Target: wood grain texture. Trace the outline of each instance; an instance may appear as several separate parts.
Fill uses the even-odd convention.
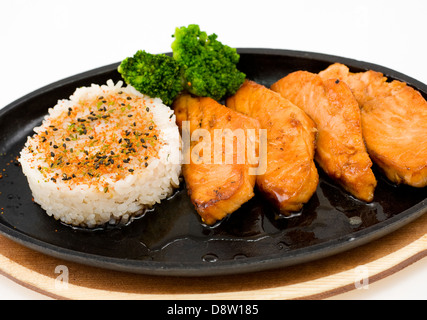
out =
[[[362,266],[367,273],[369,283],[373,283],[398,271],[427,255],[427,215],[423,215],[415,221],[388,235],[370,243],[334,256],[311,262],[279,269],[240,275],[215,277],[165,277],[134,274],[101,269],[54,258],[32,250],[14,242],[0,235],[0,273],[10,278],[20,284],[33,290],[57,299],[150,299],[175,300],[192,299],[197,300],[220,299],[261,299],[323,299],[355,289],[355,283],[361,283],[357,267]],[[68,270],[68,287],[60,280],[61,273],[55,272],[56,266],[66,266]]]

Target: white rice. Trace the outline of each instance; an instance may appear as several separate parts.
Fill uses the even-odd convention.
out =
[[[179,178],[181,170],[180,159],[180,136],[173,111],[159,100],[142,95],[131,86],[123,87],[120,80],[116,85],[110,79],[105,85],[78,88],[70,98],[58,101],[57,105],[50,109],[41,126],[35,128],[35,135],[27,140],[19,159],[23,172],[27,178],[34,199],[49,215],[67,224],[78,226],[93,227],[107,223],[126,222],[130,217],[140,214],[146,209],[168,197],[179,184]],[[57,154],[54,166],[50,161],[54,159],[47,150],[39,151],[41,136],[52,138],[44,132],[50,129],[50,135],[58,135],[71,125],[65,122],[58,130],[53,132],[51,127],[55,120],[64,118],[64,114],[83,101],[99,101],[102,96],[118,94],[141,98],[139,110],[140,115],[148,107],[158,133],[157,140],[151,140],[158,149],[157,155],[145,160],[144,154],[128,156],[129,161],[121,165],[121,177],[114,170],[98,175],[91,182],[86,174],[81,180],[70,178],[71,173],[68,174],[69,180],[61,178],[66,167],[70,165],[74,173],[85,169],[84,157],[93,159],[95,154],[102,146],[90,145],[94,138],[82,133],[74,135],[81,141],[85,141],[88,156],[82,152],[80,156],[82,160],[80,164],[73,163],[64,164],[62,159],[58,160],[59,151],[64,144],[64,154],[69,151],[73,141],[56,138],[53,144],[57,148],[48,150]],[[97,130],[116,130],[117,137],[123,134],[125,127],[108,128],[108,122],[95,119],[91,125],[97,126]],[[129,115],[129,123],[125,124],[130,132],[138,123],[132,123]],[[104,146],[117,151],[113,154],[116,156],[120,147],[119,143],[115,146]],[[89,111],[80,114],[75,117],[87,117]],[[117,157],[114,166],[118,166]],[[50,162],[51,168],[47,168]],[[109,166],[113,167],[112,161]],[[77,151],[73,150],[75,156]],[[56,166],[60,161],[61,165]]]

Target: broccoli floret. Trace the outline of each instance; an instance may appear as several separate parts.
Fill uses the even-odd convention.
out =
[[[152,54],[139,50],[133,57],[129,57],[123,60],[119,66],[118,71],[121,75],[126,83],[132,86],[138,91],[151,97],[160,97],[164,103],[168,105],[172,104],[174,99],[183,89],[182,78],[179,64],[171,57],[163,54]]]
[[[173,53],[172,57],[162,54],[151,54],[140,50],[134,56],[124,59],[117,69],[127,84],[131,85],[140,92],[152,97],[160,97],[166,105],[170,105],[179,93],[184,90],[199,96],[208,97],[218,100],[226,96],[234,94],[245,80],[246,75],[238,70],[236,66],[240,57],[236,50],[219,42],[216,34],[208,35],[200,29],[198,25],[193,24],[186,27],[176,28],[172,45]]]
[[[192,24],[187,27],[176,28],[172,45],[173,57],[176,62],[181,66],[184,83],[184,88],[191,93],[199,96],[210,97],[218,101],[225,96],[234,94],[245,80],[246,75],[238,70],[236,66],[240,57],[235,48],[227,46],[218,41],[216,34],[209,35],[205,32],[201,31],[198,25]]]

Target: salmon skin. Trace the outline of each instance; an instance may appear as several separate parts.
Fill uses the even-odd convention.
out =
[[[254,189],[256,178],[256,164],[247,157],[248,149],[258,153],[258,144],[250,139],[245,135],[251,130],[258,132],[260,127],[258,121],[230,109],[210,98],[202,97],[194,97],[188,94],[183,94],[174,100],[173,107],[176,115],[177,123],[181,130],[183,139],[185,135],[192,140],[189,143],[188,161],[184,161],[182,170],[189,196],[203,222],[210,226],[222,220],[254,196]],[[213,144],[218,142],[216,135],[220,133],[225,135],[243,132],[244,136],[233,138],[233,148],[230,162],[226,159],[230,154],[230,150],[226,150],[226,144],[222,142],[223,137],[220,137],[220,147]]]
[[[272,85],[271,89],[279,93],[305,111],[316,123],[318,131],[318,135],[315,158],[322,169],[332,178],[357,199],[370,202],[374,199],[374,192],[377,182],[371,168],[372,162],[366,150],[363,139],[359,106],[350,89],[345,83],[335,78],[331,79],[327,78],[323,81],[319,75],[305,71],[296,71],[281,79]]]
[[[304,203],[308,202],[316,190],[319,179],[318,173],[313,159],[314,155],[316,134],[316,127],[313,121],[300,109],[290,102],[271,90],[247,79],[237,92],[226,100],[226,105],[230,108],[254,118],[258,120],[262,129],[267,130],[267,166],[265,172],[257,176],[256,184],[261,193],[278,209],[281,214],[287,215],[301,210]]]
[[[382,170],[390,181],[397,184],[405,184],[415,187],[427,187],[427,102],[419,92],[406,84],[397,80],[389,81],[382,73],[369,70],[365,72],[351,73],[348,67],[337,62],[318,74],[323,78],[337,78],[347,83],[359,104],[361,115],[363,134],[367,149],[371,158]]]

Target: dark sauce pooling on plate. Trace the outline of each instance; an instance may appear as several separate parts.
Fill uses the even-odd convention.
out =
[[[341,237],[351,242],[353,233],[381,222],[425,199],[426,188],[418,189],[402,185],[398,186],[392,184],[374,168],[378,181],[375,198],[371,204],[355,199],[325,175],[319,167],[320,180],[317,191],[301,211],[288,217],[279,215],[260,194],[256,193],[255,197],[222,221],[213,226],[208,226],[202,223],[187,194],[184,181],[174,195],[126,224],[106,225],[93,229],[89,229],[67,226],[51,218],[36,204],[29,200],[31,195],[20,167],[16,160],[17,151],[10,153],[3,153],[0,157],[0,171],[2,169],[0,201],[2,207],[0,219],[14,227],[31,230],[30,234],[37,239],[48,241],[52,236],[69,249],[87,253],[102,253],[109,256],[146,261],[177,261],[185,263],[215,263],[226,261],[265,257],[318,244]],[[37,228],[33,227],[36,222]]]
[[[409,202],[407,196],[410,192],[413,198],[416,193],[418,199],[425,197],[425,190],[417,190],[404,186],[394,186],[380,177],[378,182],[380,186],[373,203],[367,203],[357,200],[331,181],[324,173],[320,171],[321,179],[315,194],[299,213],[288,217],[281,216],[258,194],[238,210],[222,221],[211,227],[202,224],[187,195],[184,187],[168,200],[128,226],[129,230],[141,226],[139,240],[141,246],[149,259],[159,261],[165,261],[173,258],[190,262],[204,261],[212,263],[224,260],[242,259],[262,256],[266,254],[277,253],[317,244],[340,237],[347,237],[350,242],[352,233],[380,222],[404,210],[417,201],[412,198]],[[390,201],[391,193],[395,199]]]

